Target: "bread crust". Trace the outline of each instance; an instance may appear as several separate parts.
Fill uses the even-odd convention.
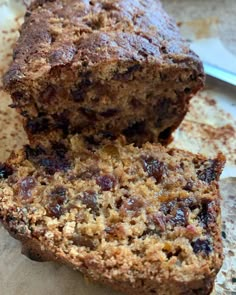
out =
[[[13,56],[13,62],[4,78],[5,89],[13,96],[13,105],[24,117],[26,130],[30,138],[34,138],[35,134],[46,133],[53,130],[61,130],[65,133],[83,133],[97,141],[105,137],[115,138],[121,134],[125,134],[129,141],[141,144],[148,141],[155,142],[160,141],[167,142],[171,139],[171,134],[179,125],[188,110],[190,98],[204,85],[204,77],[203,66],[197,55],[190,50],[188,44],[181,37],[176,25],[163,9],[159,1],[153,0],[117,0],[113,1],[101,0],[94,1],[82,0],[58,0],[56,1],[35,1],[29,6]]]

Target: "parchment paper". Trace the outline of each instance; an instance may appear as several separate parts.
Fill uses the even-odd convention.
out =
[[[193,99],[190,112],[176,133],[172,146],[213,156],[219,151],[224,152],[227,158],[227,163],[220,185],[223,199],[222,203],[223,234],[225,261],[216,283],[215,294],[224,295],[236,295],[236,289],[236,190],[236,93],[235,89],[214,80],[208,80],[206,89]],[[12,239],[0,224],[0,295],[52,295],[82,295],[119,294],[105,287],[92,284],[84,280],[80,274],[64,266],[53,263],[38,263],[32,261],[20,254],[21,248],[19,242]],[[17,29],[22,21],[21,17],[24,11],[24,6],[15,0],[4,1],[0,0],[0,77],[6,69],[11,59],[11,49],[18,34]],[[7,106],[11,103],[10,99],[1,89],[0,83],[0,161],[4,161],[12,150],[27,142],[26,136],[21,126],[19,115]],[[205,11],[205,17],[209,19],[209,12],[212,8],[212,3],[227,2],[233,4],[234,0],[218,1],[169,1],[165,0],[166,7],[173,13],[177,13],[177,19],[186,22],[193,17],[204,19],[204,11],[198,12],[197,16],[193,16],[196,11],[196,3],[209,2]],[[224,37],[224,42],[233,45],[229,38]],[[188,12],[182,11],[187,2]],[[221,18],[223,13],[221,9]]]

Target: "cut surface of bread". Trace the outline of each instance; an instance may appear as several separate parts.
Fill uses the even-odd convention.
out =
[[[63,133],[82,133],[92,140],[97,142],[104,138],[115,138],[121,134],[125,135],[130,143],[142,144],[148,141],[155,142],[159,141],[168,142],[172,133],[178,126],[188,110],[190,97],[203,87],[204,77],[202,64],[197,56],[190,50],[188,45],[181,37],[177,27],[163,9],[159,1],[155,0],[116,0],[112,1],[102,0],[93,1],[83,0],[66,0],[48,1],[44,0],[31,3],[25,16],[25,21],[21,29],[20,37],[14,51],[13,62],[5,76],[4,81],[5,88],[12,96],[14,105],[24,118],[25,126],[29,136],[33,138],[40,133],[46,133],[51,130],[57,130]]]
[[[165,295],[180,294],[210,294],[217,273],[221,267],[222,254],[220,208],[220,198],[217,182],[224,164],[224,158],[221,154],[215,159],[208,159],[200,155],[195,155],[184,151],[164,148],[160,145],[147,143],[140,148],[125,144],[122,138],[114,142],[108,141],[102,145],[96,146],[87,143],[77,135],[57,142],[46,142],[39,145],[29,146],[12,155],[6,163],[0,165],[0,217],[4,225],[13,236],[22,241],[24,253],[36,260],[57,260],[79,270],[92,280],[104,283],[127,294]]]

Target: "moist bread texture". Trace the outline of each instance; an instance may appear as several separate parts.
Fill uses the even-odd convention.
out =
[[[116,0],[112,1],[102,0],[93,1],[83,0],[70,0],[40,1],[32,2],[25,15],[25,21],[21,29],[20,36],[14,51],[13,62],[4,78],[5,89],[12,95],[13,105],[24,118],[25,127],[31,139],[38,134],[54,130],[63,134],[74,133],[81,133],[97,143],[104,138],[114,138],[123,133],[129,142],[134,142],[140,145],[145,142],[169,141],[173,130],[177,128],[188,110],[190,97],[203,87],[204,77],[202,64],[197,56],[190,50],[188,45],[181,37],[177,27],[163,9],[158,0]]]
[[[54,260],[65,263],[82,272],[92,280],[104,283],[128,294],[160,295],[187,294],[210,294],[216,275],[222,265],[222,252],[220,206],[220,198],[217,182],[225,161],[221,154],[215,159],[208,159],[200,155],[195,155],[184,151],[164,148],[160,145],[147,143],[140,148],[124,144],[124,138],[98,146],[89,144],[77,135],[58,142],[47,142],[32,146],[26,146],[20,151],[12,155],[6,163],[0,165],[0,217],[4,225],[13,236],[22,241],[24,253],[37,261]]]

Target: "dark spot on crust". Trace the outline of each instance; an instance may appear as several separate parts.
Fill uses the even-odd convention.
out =
[[[117,80],[124,81],[128,81],[133,79],[133,74],[137,71],[141,70],[142,66],[140,64],[136,64],[134,65],[133,65],[127,68],[127,70],[123,73],[117,73],[114,75],[114,79]]]
[[[109,109],[105,111],[100,113],[100,115],[106,118],[109,118],[115,116],[118,112],[118,110],[116,109]]]
[[[44,167],[46,173],[52,175],[56,172],[59,171],[66,171],[71,168],[71,165],[68,159],[66,154],[67,150],[63,143],[58,142],[54,142],[53,144],[52,142],[52,147],[47,149],[43,147],[39,146],[32,148],[30,146],[26,146],[25,148],[26,154],[27,159],[31,160],[35,165],[38,165]]]
[[[93,110],[89,108],[83,107],[81,107],[80,110],[80,112],[90,120],[92,121],[96,120],[96,115],[97,115],[96,111]]]
[[[26,125],[27,131],[28,129],[31,134],[40,133],[46,131],[49,129],[50,129],[50,123],[48,118],[44,117],[37,117],[39,118],[29,119],[28,120]]]
[[[48,85],[46,89],[41,93],[41,97],[40,97],[42,102],[47,103],[51,103],[49,102],[53,101],[54,98],[56,94],[56,90],[54,86],[50,85]]]
[[[3,163],[0,163],[0,179],[5,179],[9,177],[9,176],[13,174],[13,170],[11,166],[7,164]]]
[[[110,131],[101,131],[100,133],[103,139],[104,138],[114,140],[118,137],[113,133]]]
[[[35,147],[37,148],[32,148],[28,145],[25,146],[26,159],[30,160],[34,160],[35,159],[41,155],[45,155],[46,153],[45,149],[41,146],[39,145]]]
[[[110,175],[105,175],[97,177],[96,182],[101,188],[104,191],[109,191],[114,188],[116,184],[116,180],[114,176]]]
[[[146,123],[143,121],[141,122],[137,122],[131,126],[124,130],[123,129],[123,134],[127,137],[132,137],[137,135],[144,134],[145,132],[146,127]]]
[[[52,144],[52,148],[56,155],[61,158],[64,158],[66,154],[68,151],[67,147],[61,142],[53,142]]]
[[[160,183],[162,179],[166,174],[167,172],[167,168],[165,164],[157,159],[156,159],[151,156],[142,156],[143,169],[150,177],[154,177],[155,178],[157,183]]]
[[[212,247],[211,244],[209,240],[204,240],[198,239],[196,240],[191,243],[194,253],[199,254],[197,253],[201,253],[208,256],[212,251]]]
[[[19,91],[15,91],[15,92],[11,94],[12,98],[17,101],[22,99],[24,97],[23,93]]]
[[[91,209],[91,212],[97,214],[99,209],[98,203],[97,200],[97,196],[96,192],[92,191],[84,191],[82,195],[78,197],[79,201],[80,199],[83,205],[84,204],[86,207],[87,208]]]
[[[68,115],[66,111],[63,112],[59,114],[53,114],[52,116],[55,121],[55,128],[61,129],[66,136],[68,134],[68,130],[69,124],[70,124]]]
[[[83,78],[81,82],[77,85],[77,87],[71,90],[71,94],[72,98],[75,102],[82,102],[84,100],[86,93],[87,89],[92,85],[92,81],[90,79],[90,73],[88,72],[83,74]]]
[[[26,200],[31,198],[32,197],[32,193],[31,190],[36,186],[36,182],[34,178],[30,176],[29,176],[25,178],[20,181],[20,191],[19,193],[22,198],[23,196],[23,199],[27,199]]]
[[[173,128],[169,127],[167,128],[159,134],[159,139],[160,141],[164,141],[164,142],[168,140],[169,138],[171,142],[171,139],[172,129]]]

